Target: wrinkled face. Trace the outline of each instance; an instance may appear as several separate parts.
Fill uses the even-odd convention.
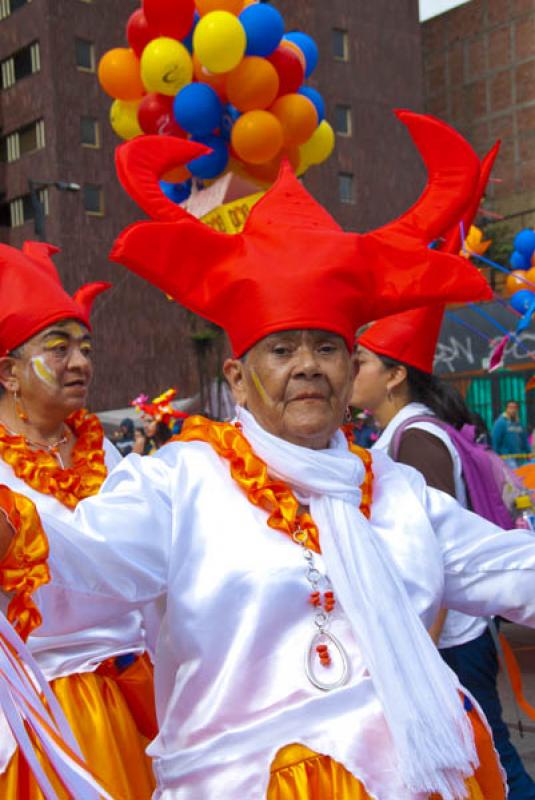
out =
[[[368,409],[373,413],[386,399],[392,377],[392,370],[385,366],[378,356],[371,351],[359,345],[354,356],[356,371],[351,398],[351,405],[360,409]]]
[[[54,323],[26,342],[15,358],[8,357],[10,372],[8,379],[2,378],[2,382],[8,390],[18,392],[25,405],[39,405],[44,408],[64,409],[66,415],[84,406],[93,372],[91,335],[84,325],[74,320],[67,320]]]
[[[326,447],[334,432],[343,422],[353,376],[353,364],[343,339],[335,334],[313,330],[300,330],[273,334],[259,341],[242,360],[229,359],[225,364],[224,370],[237,402],[248,409],[263,428],[274,435],[300,445],[316,449]]]

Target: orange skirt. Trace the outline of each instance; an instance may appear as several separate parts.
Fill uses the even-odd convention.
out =
[[[292,744],[280,750],[277,754],[271,768],[271,777],[266,800],[371,800],[363,785],[341,765],[329,757],[318,754],[299,744]],[[469,713],[475,736],[480,765],[474,776],[467,781],[467,800],[505,800],[505,789],[490,735],[474,710]],[[441,800],[437,795],[432,795],[428,800]]]
[[[96,673],[81,673],[53,680],[50,685],[64,712],[91,771],[115,800],[150,800],[155,784],[150,760],[144,752],[148,741],[139,731],[123,695],[114,678]],[[6,771],[0,777],[0,797],[9,800],[44,800],[44,796],[40,790],[23,756],[17,751],[11,760]],[[42,757],[37,744],[36,751],[60,800],[72,800],[51,769]]]

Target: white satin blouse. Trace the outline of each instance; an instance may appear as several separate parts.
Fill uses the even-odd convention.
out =
[[[167,607],[156,650],[155,681],[160,733],[149,747],[158,781],[156,796],[162,800],[264,800],[273,756],[285,745],[297,741],[344,764],[378,800],[424,800],[402,786],[389,733],[374,688],[342,610],[337,607],[331,629],[349,655],[350,675],[346,685],[325,694],[306,678],[304,663],[313,628],[302,550],[290,538],[266,525],[266,513],[251,504],[230,476],[228,465],[205,443],[170,443],[150,459],[131,454],[111,473],[98,496],[80,503],[70,525],[62,525],[57,516],[41,515],[51,538],[52,585],[37,592],[44,614],[42,636],[56,636],[59,621],[62,633],[101,626],[113,616],[165,595]],[[535,537],[520,531],[506,533],[460,507],[451,497],[426,487],[420,474],[376,452],[372,457],[375,477],[371,524],[398,567],[415,609],[427,627],[442,602],[467,614],[485,616],[498,613],[524,624],[535,625]],[[48,608],[62,609],[62,616],[47,612]],[[315,565],[322,572],[322,559],[317,555]]]

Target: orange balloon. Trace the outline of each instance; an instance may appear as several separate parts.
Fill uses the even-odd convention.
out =
[[[243,9],[244,4],[243,0],[195,0],[195,5],[197,10],[201,16],[216,10],[224,10],[236,15],[240,14]]]
[[[247,164],[246,169],[249,176],[262,185],[272,184],[278,176],[283,159],[287,159],[295,173],[299,163],[299,152],[297,148],[292,148],[288,150],[283,150],[272,159],[262,164]]]
[[[281,149],[283,144],[283,134],[282,127],[278,119],[270,112],[263,110],[254,110],[242,114],[233,125],[231,135],[231,142],[234,152],[240,159],[248,164],[261,164],[275,157]]]
[[[277,96],[279,88],[279,79],[278,74],[274,66],[264,58],[256,56],[245,57],[237,68],[227,74],[226,91],[228,99],[238,110],[242,112],[266,108],[272,104]]]
[[[192,58],[194,75],[197,81],[205,83],[211,86],[216,92],[223,102],[227,102],[226,85],[227,76],[231,74],[230,72],[217,74],[209,72],[201,63],[197,55],[194,52]]]
[[[318,126],[318,116],[315,106],[307,97],[296,93],[283,95],[277,99],[269,110],[277,117],[281,124],[284,136],[284,143],[286,147],[298,146],[308,140]]]
[[[98,79],[105,92],[114,98],[126,101],[132,101],[140,98],[145,91],[140,75],[140,62],[133,50],[126,48],[115,48],[104,54],[100,60],[98,67]]]
[[[191,174],[185,165],[180,165],[170,170],[160,177],[163,180],[172,183],[176,183],[184,181],[190,178]]]
[[[506,280],[505,287],[506,294],[509,296],[522,289],[533,289],[525,281],[526,279],[535,283],[535,268],[532,267],[529,271],[525,270],[516,270],[510,273]]]

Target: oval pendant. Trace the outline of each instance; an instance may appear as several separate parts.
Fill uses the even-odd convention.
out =
[[[315,687],[323,691],[328,691],[338,688],[347,682],[349,675],[349,659],[340,641],[332,634],[326,631],[314,633],[305,657],[305,671],[308,679]],[[316,646],[326,644],[335,651],[330,650],[331,662],[328,666],[323,666],[319,661]]]

